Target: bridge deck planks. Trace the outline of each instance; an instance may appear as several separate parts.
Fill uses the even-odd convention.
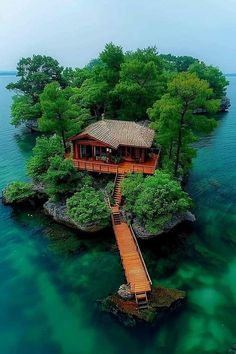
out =
[[[147,274],[137,247],[134,239],[130,229],[127,223],[123,222],[117,225],[113,222],[113,227],[116,239],[120,254],[121,259],[125,273],[127,281],[130,285],[131,291],[132,293],[145,292],[151,292],[151,286]],[[115,212],[117,213],[117,208]]]

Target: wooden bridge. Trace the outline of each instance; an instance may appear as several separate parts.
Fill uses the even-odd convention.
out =
[[[143,309],[148,307],[148,294],[151,290],[152,283],[147,269],[134,233],[131,227],[124,221],[122,216],[120,212],[121,194],[121,183],[124,177],[123,173],[116,176],[116,179],[114,193],[115,206],[111,207],[112,215],[112,221],[114,232],[126,278],[128,283],[130,287],[131,293],[135,295],[135,298],[139,308]]]

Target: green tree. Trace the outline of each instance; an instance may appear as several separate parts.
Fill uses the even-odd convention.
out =
[[[191,207],[191,200],[188,195],[182,190],[180,185],[177,181],[172,179],[169,174],[159,170],[157,170],[154,175],[143,178],[131,175],[125,178],[122,185],[122,191],[125,201],[125,206],[140,223],[151,233],[157,233],[163,230],[165,224],[171,221],[172,217],[187,210]],[[136,199],[133,199],[133,195],[135,195]]]
[[[124,61],[124,56],[123,52],[122,47],[114,45],[113,43],[109,43],[105,45],[105,49],[101,52],[99,58],[101,60],[104,69],[100,74],[105,82],[109,85],[110,88],[114,88],[114,87],[119,80],[119,74],[121,66],[121,65]]]
[[[195,62],[188,69],[190,73],[195,73],[199,79],[206,80],[209,84],[210,88],[212,88],[214,96],[214,98],[220,99],[224,96],[226,95],[226,89],[229,83],[226,79],[223,73],[217,68],[212,66],[208,66],[202,62]]]
[[[108,208],[104,200],[104,196],[102,192],[98,191],[91,187],[87,187],[82,188],[80,192],[75,193],[71,198],[67,199],[67,211],[68,215],[72,220],[81,225],[93,224],[94,223],[99,225],[104,226],[108,225],[110,213]]]
[[[62,76],[63,67],[60,67],[58,62],[54,59],[48,56],[37,55],[33,55],[32,58],[23,58],[18,62],[17,67],[17,76],[21,78],[15,83],[10,83],[7,87],[8,89],[17,91],[30,97],[34,103],[38,102],[39,96],[42,92],[47,84],[51,82],[56,81],[63,85],[64,83]]]
[[[44,176],[43,181],[45,186],[46,192],[49,196],[57,200],[63,199],[72,194],[83,186],[92,186],[92,178],[88,175],[82,172],[78,172],[75,168],[71,160],[66,160],[59,156],[55,156],[50,159],[50,164],[48,169]]]
[[[173,162],[173,170],[175,177],[179,174],[186,173],[194,153],[194,150],[191,145],[196,139],[196,132],[210,132],[216,125],[216,121],[208,116],[194,114],[197,109],[206,110],[209,114],[217,111],[220,104],[219,100],[212,99],[213,91],[209,86],[208,82],[204,80],[200,80],[195,74],[182,72],[178,74],[168,85],[167,93],[148,110],[148,114],[154,123],[154,126],[157,132],[157,140],[162,144],[165,155],[169,157]]]
[[[34,55],[30,58],[22,58],[17,65],[17,76],[20,79],[16,82],[13,82],[7,85],[7,89],[14,90],[17,94],[14,99],[12,107],[12,125],[18,125],[29,120],[36,120],[41,116],[41,112],[39,102],[39,96],[42,92],[47,84],[54,81],[59,82],[63,87],[66,83],[62,75],[63,68],[59,66],[59,63],[54,59],[48,56]]]
[[[32,99],[28,96],[21,95],[17,95],[13,97],[13,101],[11,109],[11,114],[12,118],[11,120],[11,124],[15,126],[19,126],[22,123],[32,120],[38,119],[41,115],[41,108],[39,103],[33,103]]]
[[[121,65],[120,76],[120,80],[113,91],[113,96],[119,98],[120,102],[120,106],[118,114],[119,118],[127,120],[138,120],[145,119],[147,108],[151,106],[160,96],[163,90],[163,78],[161,74],[162,70],[161,62],[155,47],[153,48],[149,48],[142,50],[138,50],[133,53],[128,53],[123,64]]]
[[[41,108],[43,113],[41,118],[39,120],[39,127],[42,131],[52,133],[56,133],[62,137],[64,149],[66,149],[66,132],[70,131],[74,119],[78,118],[79,112],[79,107],[70,100],[68,96],[70,96],[71,92],[71,88],[61,89],[58,83],[54,82],[47,85],[44,90],[40,96],[40,100]]]
[[[44,176],[48,169],[50,165],[50,159],[55,156],[59,156],[62,158],[64,155],[64,151],[62,143],[60,137],[55,135],[51,137],[39,137],[37,138],[35,147],[33,149],[33,155],[30,159],[27,164],[27,168],[28,174],[31,177],[36,181],[43,182]]]

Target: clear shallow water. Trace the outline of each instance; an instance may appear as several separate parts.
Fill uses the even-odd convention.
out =
[[[179,314],[175,313],[160,325],[152,328],[140,327],[133,329],[125,328],[108,315],[99,313],[95,301],[115,291],[123,280],[123,274],[118,254],[113,247],[115,243],[112,231],[108,230],[101,235],[89,236],[75,233],[52,222],[40,213],[31,211],[16,211],[0,205],[0,353],[7,354],[117,354],[134,352],[138,354],[166,354],[225,353],[232,344],[236,342],[235,328],[236,294],[236,167],[236,100],[234,96],[236,89],[236,77],[231,77],[229,92],[232,104],[230,112],[219,117],[219,125],[215,132],[201,140],[190,178],[188,188],[194,200],[197,222],[193,229],[180,229],[178,233],[167,239],[141,244],[146,261],[154,283],[186,290],[188,294],[188,302]],[[0,75],[0,189],[13,179],[27,179],[25,172],[25,163],[30,155],[35,137],[24,131],[15,129],[9,125],[9,109],[11,98],[5,87],[13,78]]]

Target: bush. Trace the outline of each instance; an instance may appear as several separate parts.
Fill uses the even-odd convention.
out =
[[[67,212],[69,217],[75,222],[81,225],[96,224],[100,224],[98,225],[104,226],[108,225],[110,213],[108,208],[105,202],[103,192],[97,191],[91,187],[83,187],[80,192],[75,193],[71,198],[67,199]]]
[[[50,165],[47,171],[44,176],[43,181],[45,185],[45,189],[47,194],[54,199],[61,199],[66,197],[72,194],[83,186],[91,186],[93,182],[92,177],[82,172],[78,172],[75,168],[71,160],[66,160],[59,156],[55,156],[50,159]]]
[[[142,223],[147,230],[152,233],[157,233],[161,231],[166,223],[170,221],[174,215],[187,210],[191,205],[191,200],[187,193],[182,190],[180,184],[175,180],[171,178],[169,174],[161,171],[156,171],[154,175],[145,178],[135,175],[128,176],[123,182],[122,187],[122,193],[126,202],[126,207],[140,223]]]
[[[17,203],[24,201],[31,197],[35,197],[35,192],[33,188],[32,184],[23,182],[11,182],[6,188],[3,193],[4,201],[6,204]]]

